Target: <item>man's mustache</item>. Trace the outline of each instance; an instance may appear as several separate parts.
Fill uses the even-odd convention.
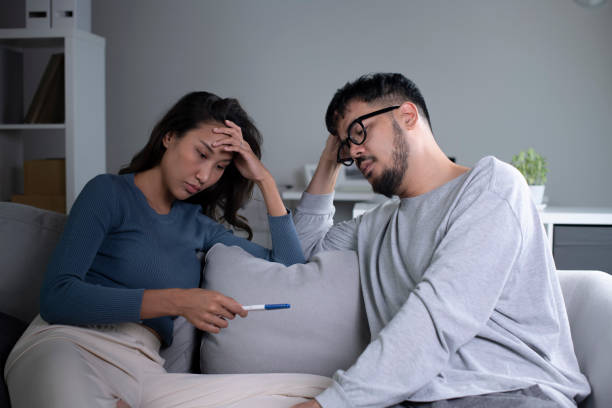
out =
[[[356,157],[355,162],[358,168],[361,168],[361,163],[366,160],[370,160],[373,162],[377,160],[372,156],[361,156],[357,158]]]

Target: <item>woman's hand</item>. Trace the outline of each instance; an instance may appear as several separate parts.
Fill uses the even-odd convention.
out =
[[[144,291],[140,315],[141,319],[148,319],[166,316],[183,316],[197,328],[212,333],[219,333],[221,329],[228,326],[226,319],[233,320],[236,314],[244,318],[248,314],[237,301],[217,292],[198,288],[186,289],[171,288],[173,289],[149,289]]]
[[[226,319],[233,320],[237,314],[244,318],[249,313],[244,310],[240,304],[233,299],[218,292],[196,288],[183,290],[182,296],[179,309],[179,315],[183,316],[196,327],[201,330],[213,333],[219,333],[221,329],[228,327],[228,323]]]
[[[234,162],[237,168],[244,177],[257,183],[261,183],[265,179],[272,176],[253,152],[249,144],[243,138],[241,128],[229,119],[224,122],[228,127],[217,128],[213,128],[213,132],[219,134],[221,137],[213,143],[213,147],[217,147],[222,146],[225,151],[230,151],[235,153]]]
[[[261,190],[268,212],[272,216],[282,216],[288,214],[278,191],[276,184],[272,176],[253,152],[249,144],[243,140],[241,128],[231,121],[225,120],[227,127],[223,128],[213,128],[213,132],[223,135],[213,143],[213,147],[222,146],[224,150],[235,152],[234,163],[242,176],[255,182]]]

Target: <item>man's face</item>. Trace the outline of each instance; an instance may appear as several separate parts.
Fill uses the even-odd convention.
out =
[[[374,191],[389,197],[397,193],[408,167],[408,158],[409,148],[403,130],[393,116],[393,110],[364,120],[363,123],[367,136],[364,143],[360,145],[350,144],[350,154],[366,179],[370,182]],[[346,140],[348,128],[355,119],[361,116],[386,107],[378,104],[374,105],[359,101],[354,101],[348,104],[344,117],[338,121],[338,130],[339,136],[342,141]]]

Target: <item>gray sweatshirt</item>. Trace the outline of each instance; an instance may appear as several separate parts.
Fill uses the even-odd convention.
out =
[[[388,201],[356,219],[333,225],[333,195],[304,194],[294,214],[295,223],[307,258],[319,251],[345,249],[358,251],[361,284],[372,341],[352,367],[335,373],[333,385],[316,398],[323,407],[388,407],[404,401],[429,401],[520,389],[539,384],[544,392],[565,407],[573,407],[590,393],[589,383],[579,370],[560,286],[544,229],[523,177],[511,166],[492,157],[484,157],[467,173],[421,196]]]

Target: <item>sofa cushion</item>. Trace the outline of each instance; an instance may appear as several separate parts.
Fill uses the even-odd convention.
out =
[[[229,327],[216,334],[204,333],[200,352],[200,365],[202,373],[255,373],[288,372],[316,374],[330,376],[338,369],[346,369],[353,363],[368,343],[369,335],[361,294],[356,253],[348,251],[334,251],[317,254],[306,263],[287,266],[256,258],[239,248],[217,244],[210,249],[206,257],[203,287],[220,292],[235,299],[242,304],[290,303],[291,309],[264,311],[251,311],[246,319],[238,317],[229,323]]]
[[[164,367],[169,373],[199,373],[199,349],[201,337],[201,332],[195,329],[193,325],[183,317],[181,316],[174,319],[173,332],[173,340],[171,346],[160,349],[160,356],[165,360]]]
[[[585,374],[591,386],[592,394],[579,406],[584,407],[612,407],[612,389],[609,382],[612,377],[612,361],[610,357],[610,344],[612,344],[612,328],[609,323],[612,319],[612,275],[599,271],[577,270],[559,270],[558,273],[569,321],[574,348],[581,371]]]
[[[66,217],[65,215],[25,205],[8,202],[0,202],[0,257],[2,264],[0,271],[0,311],[28,322],[32,320],[39,311],[39,293],[48,260],[61,234]]]
[[[12,348],[21,335],[25,330],[27,326],[26,323],[12,316],[0,312],[0,407],[8,407],[10,406],[8,393],[3,375],[5,363]]]

